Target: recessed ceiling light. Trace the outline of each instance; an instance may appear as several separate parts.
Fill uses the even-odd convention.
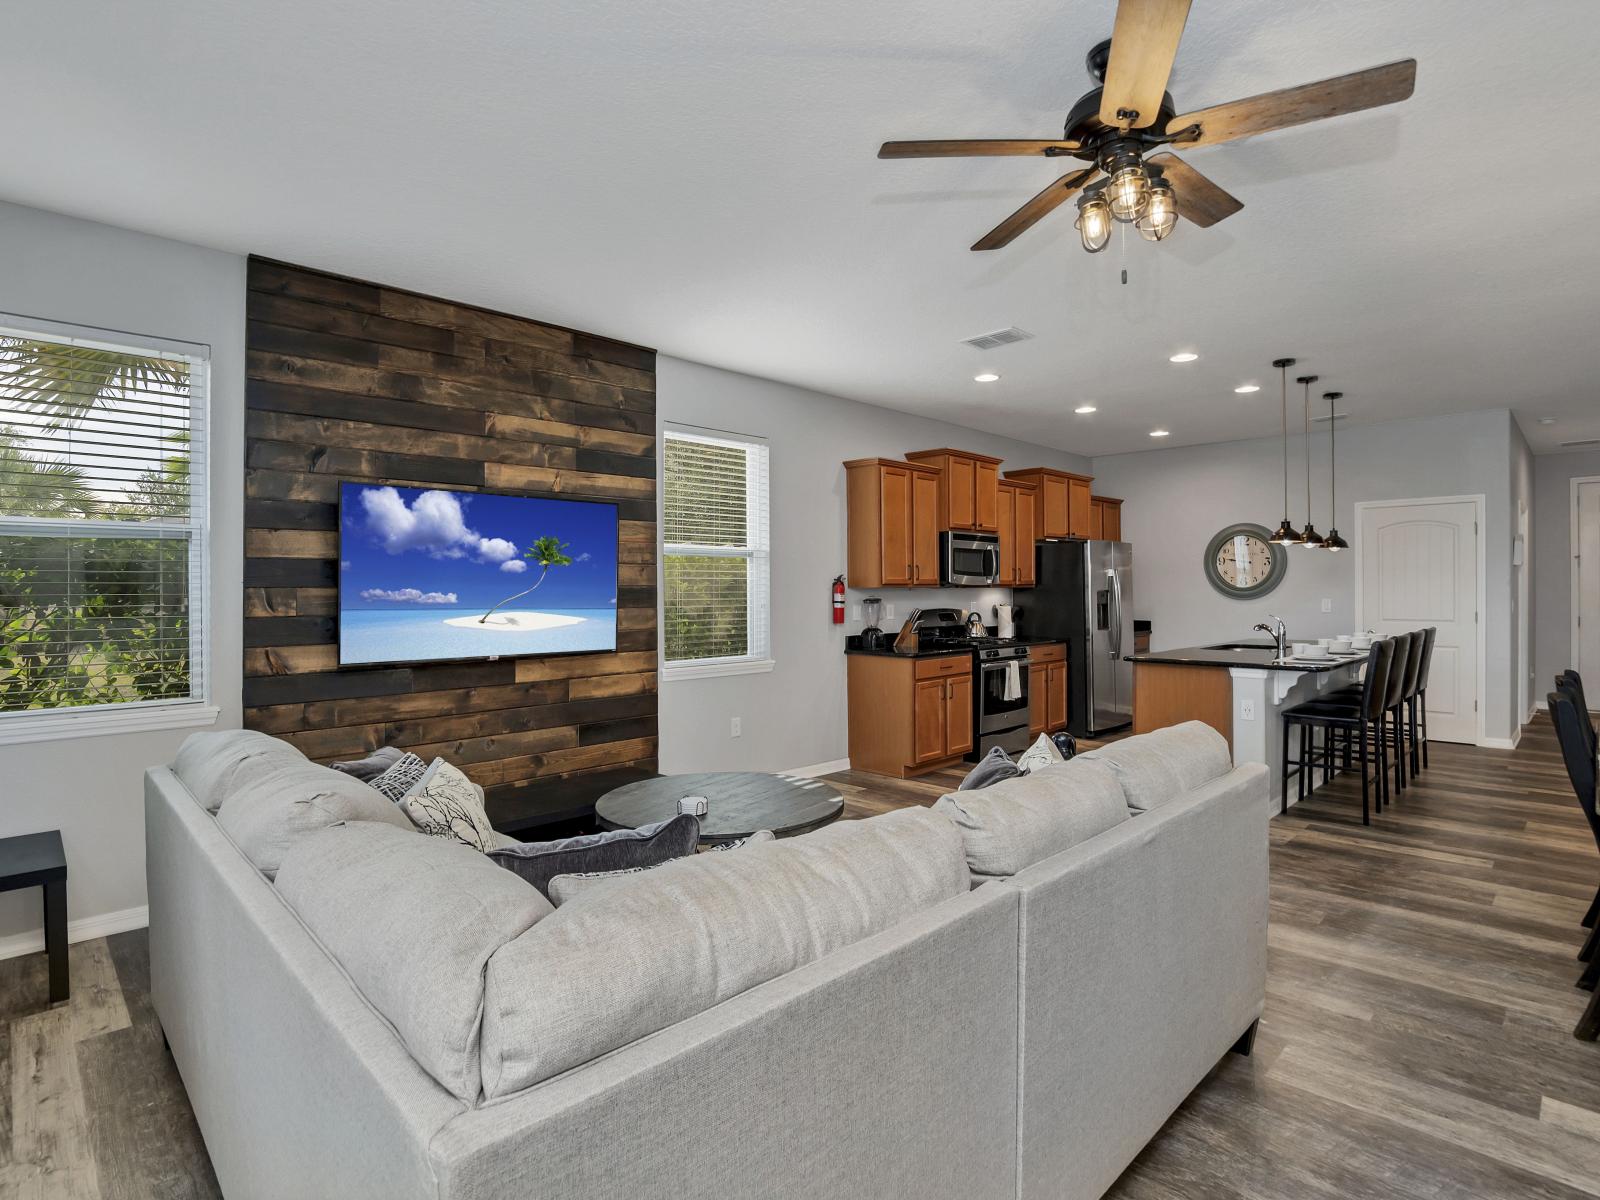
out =
[[[1244,384],[1234,389],[1235,393],[1240,394],[1248,394],[1258,392],[1260,389],[1259,385],[1251,384]]]
[[[1550,417],[1538,418],[1538,424],[1543,425],[1551,425],[1556,423],[1556,418]]]
[[[1081,415],[1091,414],[1097,411],[1096,405],[1085,404],[1079,406],[1074,409],[1075,413]]]
[[[986,383],[998,381],[1000,377],[999,373],[985,372],[974,376],[974,381],[982,383]]]
[[[1170,356],[1169,361],[1173,363],[1185,363],[1194,361],[1198,359],[1199,355],[1193,352],[1181,352]]]
[[[1149,436],[1156,438],[1162,438],[1168,436],[1170,431],[1162,429],[1151,430]]]

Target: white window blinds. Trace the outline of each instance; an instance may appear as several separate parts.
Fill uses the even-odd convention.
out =
[[[663,636],[666,670],[687,674],[694,668],[718,669],[769,663],[769,572],[768,449],[764,440],[671,426],[665,432],[663,474]]]
[[[54,327],[38,328],[0,316],[0,722],[13,733],[32,717],[112,707],[200,704],[205,697],[206,529],[206,432],[207,364],[204,348],[177,344],[126,344],[120,337]]]

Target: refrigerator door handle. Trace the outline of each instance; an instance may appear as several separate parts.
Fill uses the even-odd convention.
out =
[[[1113,569],[1107,571],[1111,581],[1111,597],[1113,604],[1111,627],[1115,632],[1109,656],[1114,660],[1120,658],[1123,650],[1122,639],[1122,600],[1120,571]]]

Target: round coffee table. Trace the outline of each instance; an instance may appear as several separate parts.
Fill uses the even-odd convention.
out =
[[[709,810],[700,820],[700,843],[728,842],[767,828],[780,837],[804,833],[837,820],[843,812],[843,800],[837,790],[817,779],[747,772],[720,772],[664,776],[627,784],[604,795],[595,806],[597,822],[604,829],[633,828],[669,819],[678,814],[677,801],[687,796],[705,796]]]

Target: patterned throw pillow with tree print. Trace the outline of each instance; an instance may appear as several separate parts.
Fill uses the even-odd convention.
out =
[[[477,792],[469,779],[457,768],[441,758],[435,758],[420,779],[400,801],[401,808],[420,831],[431,836],[451,837],[481,852],[485,851],[496,842],[496,835]]]

